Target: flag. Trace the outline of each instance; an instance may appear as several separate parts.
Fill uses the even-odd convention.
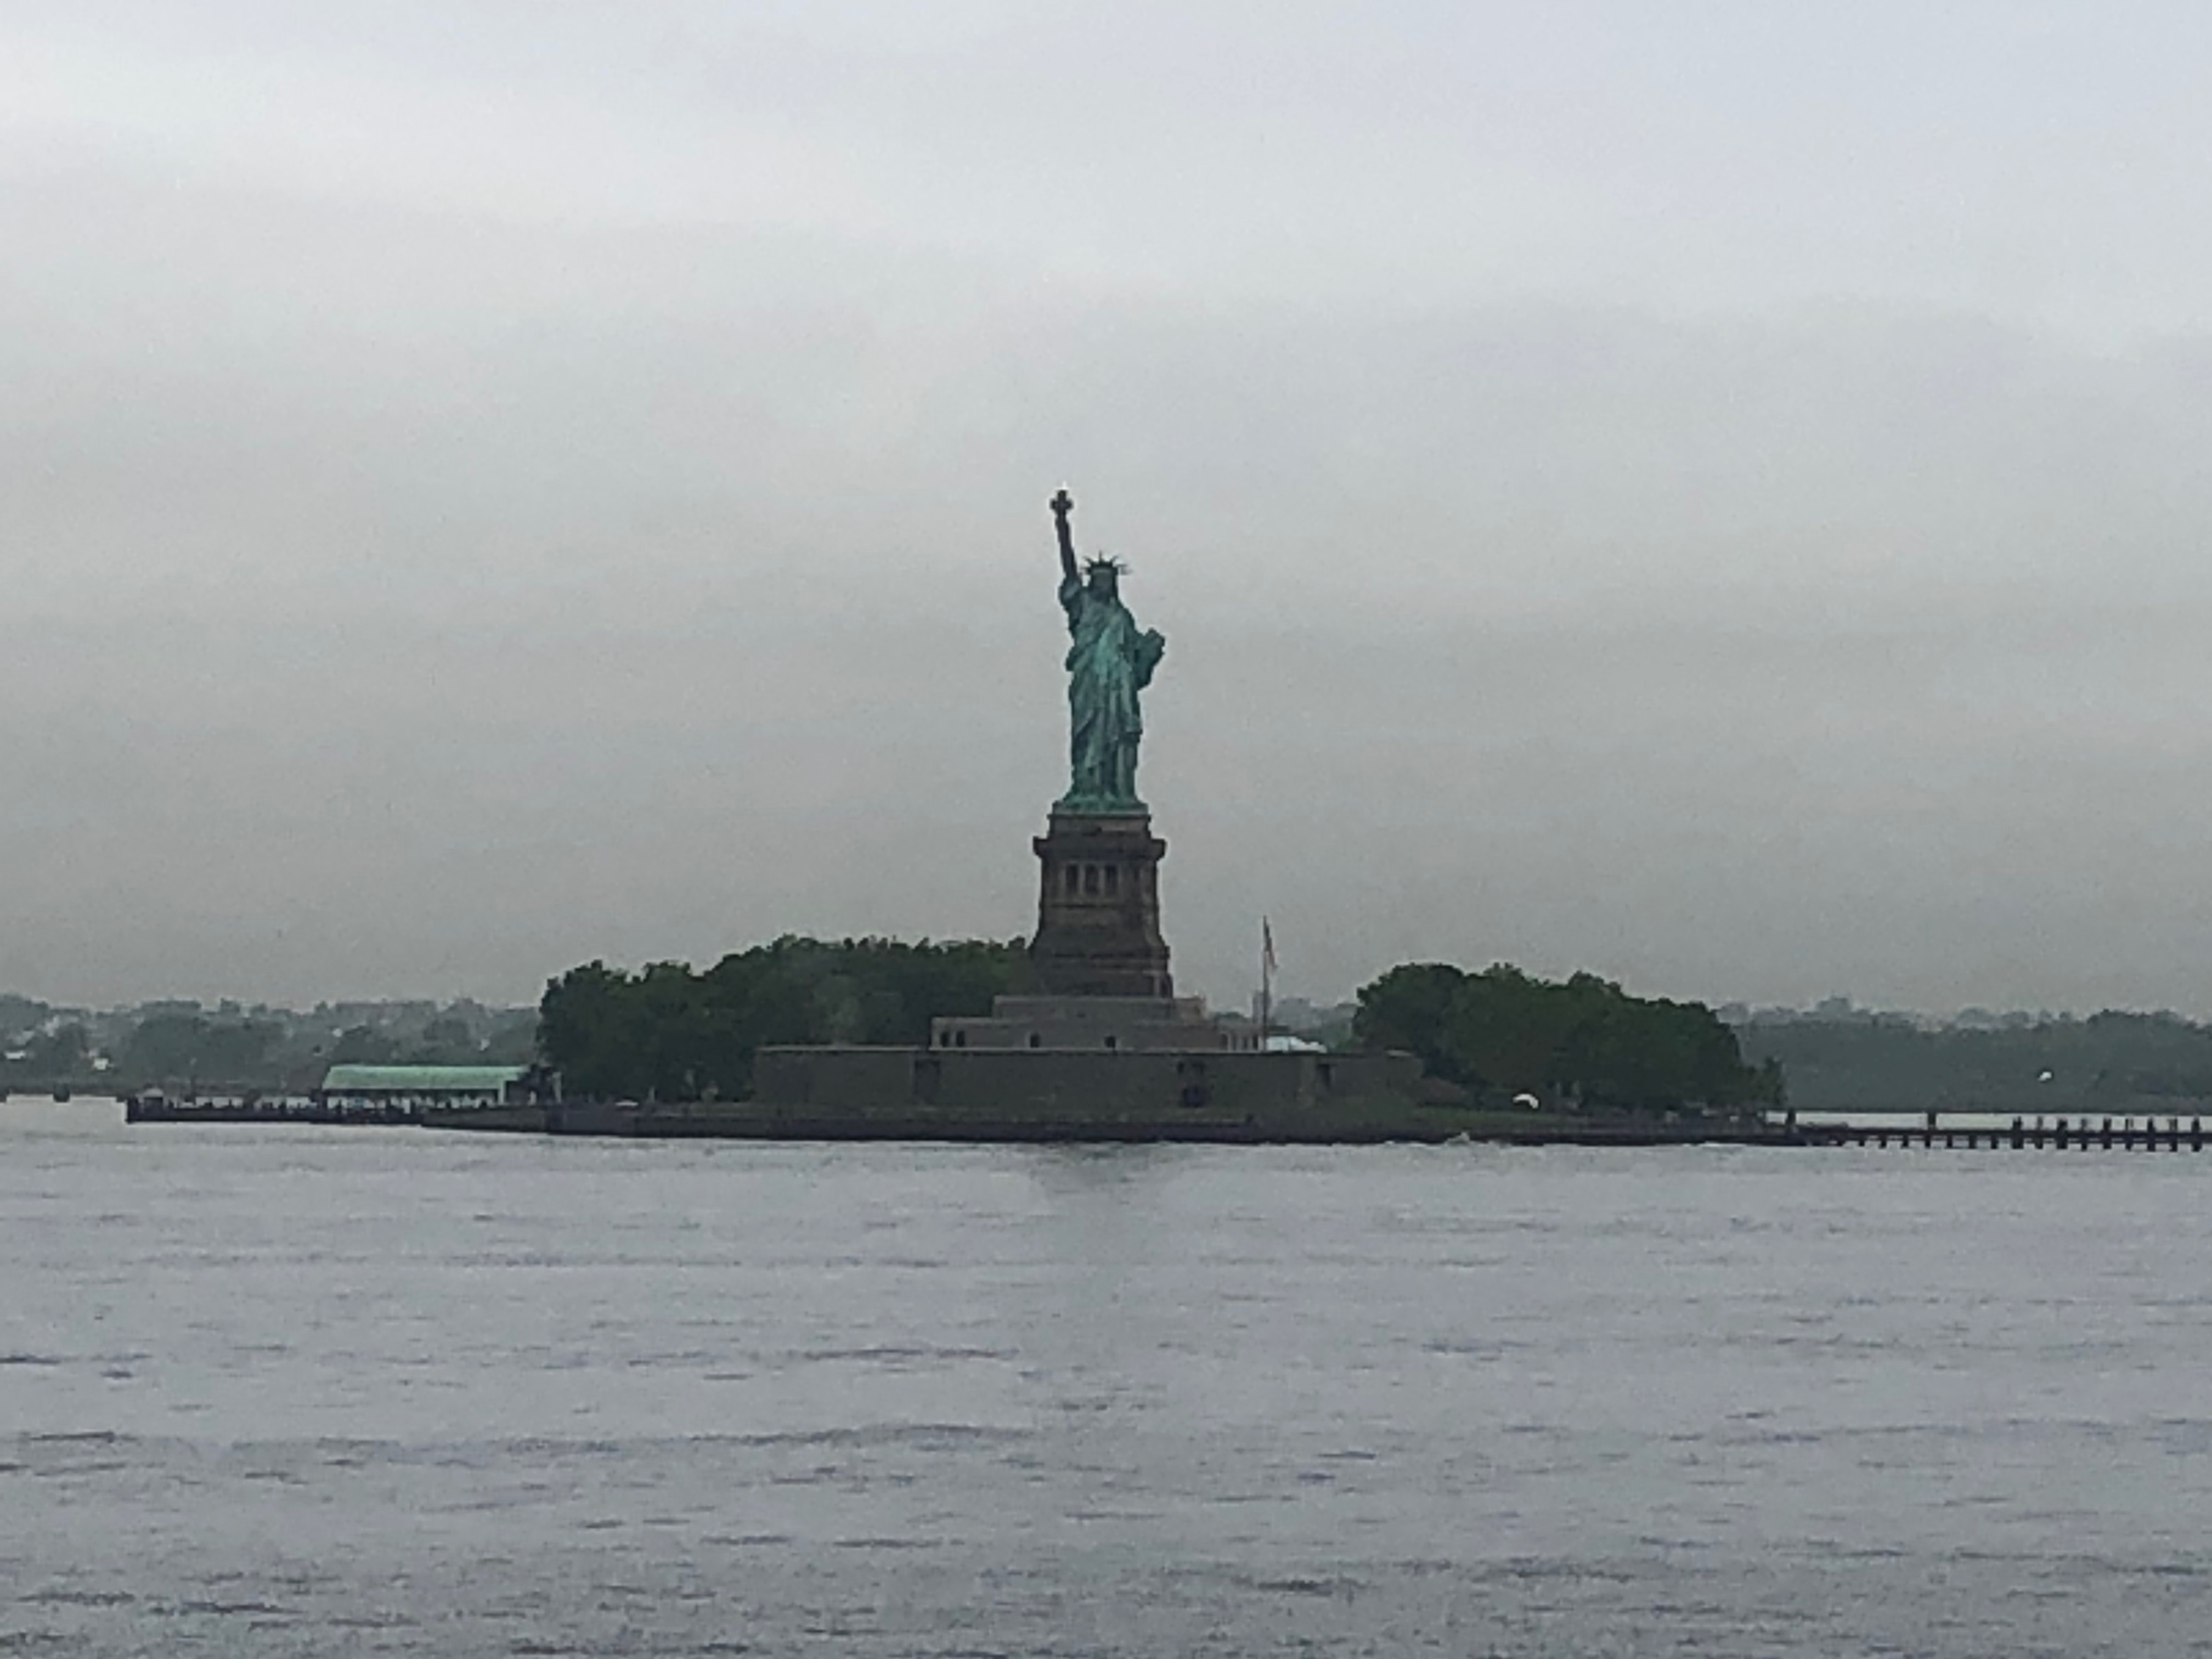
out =
[[[1277,969],[1277,963],[1271,927],[1267,918],[1263,916],[1262,922],[1263,945],[1263,964],[1267,971],[1271,975]]]

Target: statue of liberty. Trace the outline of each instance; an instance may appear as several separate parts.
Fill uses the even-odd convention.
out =
[[[1061,574],[1059,593],[1073,640],[1066,655],[1071,724],[1071,783],[1054,810],[1073,813],[1140,813],[1146,810],[1135,790],[1135,774],[1142,726],[1139,694],[1149,684],[1164,651],[1164,637],[1157,630],[1141,630],[1117,593],[1121,565],[1105,556],[1091,559],[1079,575],[1070,524],[1073,501],[1063,488],[1048,504],[1055,518]]]

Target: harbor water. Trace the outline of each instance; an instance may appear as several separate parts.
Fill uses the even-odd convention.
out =
[[[45,1655],[2212,1655],[2211,1163],[2187,1156],[2067,1158],[1937,1151],[1053,1148],[663,1143],[445,1135],[412,1128],[124,1127],[111,1102],[0,1104],[0,1652]]]

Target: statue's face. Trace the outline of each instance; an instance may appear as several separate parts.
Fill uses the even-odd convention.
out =
[[[1117,597],[1117,574],[1111,568],[1101,568],[1089,573],[1087,586],[1090,592],[1101,599],[1110,599]]]

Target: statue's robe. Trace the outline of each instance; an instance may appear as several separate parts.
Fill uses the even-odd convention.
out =
[[[1142,726],[1139,693],[1149,684],[1164,647],[1161,635],[1141,631],[1121,600],[1094,594],[1082,580],[1070,576],[1060,583],[1060,599],[1067,617],[1072,641],[1064,663],[1068,672],[1071,725],[1071,784],[1065,805],[1080,809],[1141,808],[1133,781]]]

